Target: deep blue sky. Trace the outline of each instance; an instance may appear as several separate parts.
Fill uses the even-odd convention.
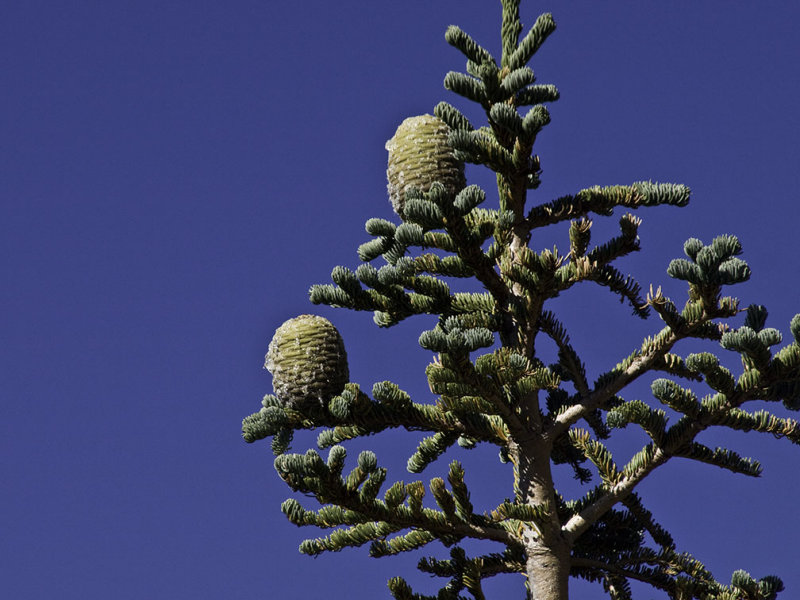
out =
[[[469,105],[440,86],[447,70],[463,70],[463,57],[442,40],[446,25],[457,23],[493,51],[498,50],[499,2],[452,0],[431,2],[83,1],[31,0],[0,5],[0,390],[2,394],[0,571],[7,598],[358,598],[389,597],[384,581],[395,574],[409,575],[422,592],[439,589],[412,569],[418,557],[373,560],[361,548],[312,560],[297,553],[299,541],[320,532],[288,525],[278,508],[288,491],[274,473],[269,445],[242,443],[238,424],[272,388],[261,366],[272,332],[287,318],[312,310],[335,321],[347,343],[352,379],[369,391],[374,382],[391,378],[419,400],[429,397],[423,371],[431,356],[415,344],[425,318],[385,331],[374,326],[370,315],[309,306],[308,285],[327,282],[333,265],[357,266],[356,246],[367,239],[362,223],[369,217],[393,218],[385,188],[385,141],[404,117],[429,112],[442,98],[465,109]],[[553,122],[538,139],[544,182],[531,200],[540,202],[587,187],[648,179],[686,183],[694,192],[689,208],[641,211],[643,251],[619,264],[645,284],[662,282],[680,305],[685,291],[664,274],[686,238],[738,233],[755,275],[737,290],[744,304],[759,302],[771,309],[768,323],[784,332],[800,305],[797,229],[800,150],[798,4],[787,2],[582,2],[525,2],[524,23],[551,10],[559,27],[532,63],[540,82],[557,84],[563,99],[551,106]],[[687,462],[671,464],[642,487],[644,497],[684,550],[691,551],[725,581],[735,568],[784,577],[788,598],[800,597],[795,542],[800,535],[798,449],[781,440],[725,434],[707,443],[727,443],[762,460],[766,471],[759,481]],[[656,317],[642,324],[604,290],[587,288],[559,301],[570,334],[594,375],[610,367],[660,325]],[[508,472],[480,448],[463,458],[477,504],[510,495]],[[395,478],[412,479],[401,469],[419,437],[411,433],[368,441]],[[521,579],[496,580],[488,588],[493,597],[522,597]],[[575,585],[574,598],[601,597],[601,590]],[[617,226],[596,224],[597,241]],[[312,440],[300,437],[294,448],[303,452]]]

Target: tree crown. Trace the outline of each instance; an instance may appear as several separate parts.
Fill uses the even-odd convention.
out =
[[[518,0],[502,0],[502,55],[499,61],[460,28],[449,26],[444,39],[467,57],[466,73],[447,73],[444,87],[483,108],[487,121],[478,128],[454,106],[441,101],[431,114],[406,119],[387,143],[389,196],[400,223],[373,217],[365,223],[370,239],[358,247],[359,267],[334,267],[331,284],[311,286],[311,303],[373,312],[376,325],[387,328],[418,314],[437,315],[436,326],[421,333],[418,344],[435,355],[425,374],[435,401],[419,403],[392,381],[376,382],[368,393],[349,381],[342,340],[330,322],[305,315],[279,328],[267,358],[275,379],[275,394],[264,397],[262,409],[242,422],[247,442],[271,437],[277,472],[292,490],[313,496],[323,507],[312,511],[291,498],[281,508],[292,523],[334,529],[328,536],[304,541],[299,550],[312,555],[368,543],[371,556],[385,556],[418,549],[437,540],[451,549],[449,559],[422,558],[419,569],[447,580],[437,598],[484,598],[481,580],[502,573],[525,573],[530,598],[566,599],[568,576],[599,582],[612,599],[631,598],[630,581],[642,581],[667,593],[670,598],[771,599],[783,588],[773,575],[757,580],[740,570],[727,585],[720,582],[694,557],[678,550],[671,535],[645,506],[635,487],[673,457],[687,458],[753,477],[761,472],[760,464],[729,449],[707,447],[697,438],[711,427],[768,433],[800,444],[798,423],[765,410],[749,411],[744,406],[756,400],[800,409],[800,314],[789,323],[793,340],[784,345],[780,331],[766,326],[767,309],[759,304],[742,307],[729,288],[751,277],[737,237],[723,234],[706,243],[692,237],[684,243],[684,255],[668,264],[667,275],[687,283],[688,295],[682,307],[652,286],[647,293],[613,264],[640,248],[636,210],[663,205],[684,207],[691,193],[685,185],[647,182],[582,189],[574,194],[532,205],[529,196],[540,184],[540,158],[533,152],[538,133],[551,121],[546,105],[560,97],[554,85],[537,83],[529,62],[556,26],[550,14],[541,15],[523,36]],[[514,473],[508,500],[482,511],[473,506],[462,463],[453,460],[446,478],[386,484],[388,473],[372,451],[364,451],[345,475],[345,441],[395,428],[425,433],[406,468],[418,474],[454,446],[495,445]],[[629,305],[635,318],[659,317],[662,325],[617,365],[590,382],[584,362],[549,302],[581,283],[596,283]],[[649,441],[625,461],[613,455],[605,441],[628,425],[640,428]],[[487,207],[487,193],[464,179],[464,163],[482,165],[497,175],[497,206]],[[740,373],[731,372],[710,350],[681,355],[676,348],[687,339],[713,343],[741,357]],[[556,488],[550,467],[568,464],[577,480],[589,486],[581,496],[567,500]],[[317,445],[329,453],[288,454],[294,430],[320,429]],[[592,219],[618,214],[619,235],[592,245]],[[568,222],[568,233],[562,247],[535,249],[539,230]],[[622,397],[634,382],[653,374],[653,404]],[[464,542],[469,540],[488,540],[500,544],[499,552],[468,557]],[[414,593],[406,581],[395,577],[388,586],[396,599],[434,598]],[[542,336],[554,342],[558,353],[550,363],[540,349]],[[479,281],[482,292],[465,291],[465,280]],[[693,389],[702,386],[709,390],[701,397]]]

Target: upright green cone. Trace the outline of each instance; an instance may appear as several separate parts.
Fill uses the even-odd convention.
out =
[[[343,341],[337,329],[325,318],[313,315],[305,314],[289,320],[282,324],[276,331],[269,345],[264,367],[273,375],[273,387],[275,395],[288,405],[296,406],[310,402],[323,402],[340,393],[349,379],[349,373],[346,354]]]
[[[385,145],[389,153],[387,172],[389,196],[394,210],[402,218],[406,190],[410,187],[415,187],[426,193],[434,182],[439,182],[453,194],[466,186],[463,162],[457,160],[453,149],[448,142],[449,126],[435,116],[427,114],[405,119],[398,128],[394,136]]]

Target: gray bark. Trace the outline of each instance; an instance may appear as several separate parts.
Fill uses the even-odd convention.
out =
[[[556,513],[556,503],[550,463],[548,446],[540,437],[534,436],[520,445],[510,444],[512,458],[515,465],[517,489],[522,501],[530,505],[549,506],[549,516],[547,521],[531,527],[522,535],[526,553],[526,571],[530,600],[568,600],[568,588],[570,565],[570,544],[562,532],[561,524]]]
[[[533,543],[528,545],[526,566],[530,599],[535,600],[568,600],[569,562],[569,550],[565,543],[561,548],[554,549]]]

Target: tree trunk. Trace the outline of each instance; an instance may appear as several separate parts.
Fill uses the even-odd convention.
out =
[[[568,600],[568,586],[570,565],[569,551],[565,544],[564,549],[552,549],[530,541],[527,545],[527,557],[526,566],[530,600]]]
[[[561,530],[561,524],[556,511],[556,499],[549,459],[549,446],[538,436],[534,435],[521,444],[513,442],[509,444],[510,453],[515,469],[515,479],[517,498],[523,502],[532,506],[549,507],[549,518],[524,532],[523,538],[526,554],[526,570],[530,600],[568,600],[568,586],[571,549]]]

